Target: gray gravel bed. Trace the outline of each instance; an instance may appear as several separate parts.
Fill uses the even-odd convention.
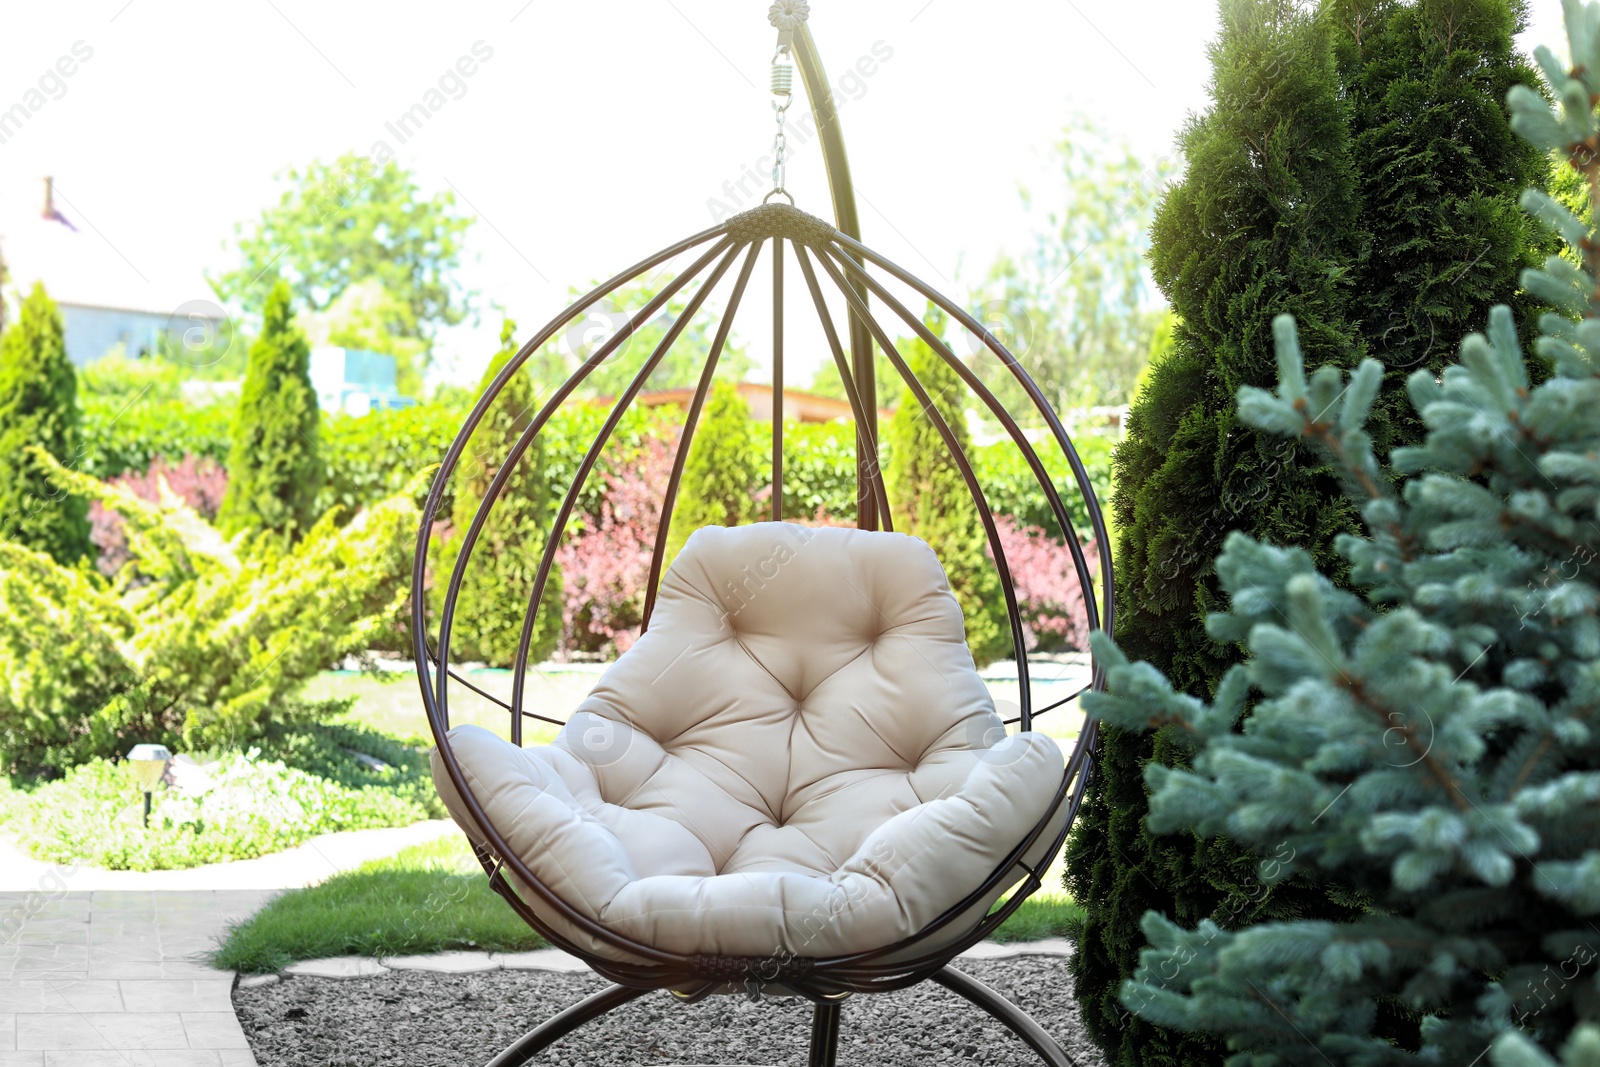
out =
[[[234,991],[234,1004],[260,1067],[467,1067],[482,1064],[544,1018],[607,984],[594,975],[527,971],[494,971],[460,976],[398,970],[371,979],[345,980],[287,977],[277,985]],[[652,993],[575,1032],[534,1061],[541,1067],[610,1067],[614,1065],[805,1065],[811,1005],[797,998],[768,998],[754,1004],[742,997],[714,997],[695,1005],[677,1004],[665,993]],[[909,990],[845,1000],[839,1064],[1039,1064],[1027,1047],[979,1009],[929,981]],[[964,960],[959,967],[1015,1001],[1058,1039],[1080,1067],[1103,1067],[1103,1061],[1082,1033],[1065,957]]]

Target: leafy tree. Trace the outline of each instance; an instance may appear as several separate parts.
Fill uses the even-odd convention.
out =
[[[672,279],[662,276],[628,283],[556,334],[527,364],[542,396],[555,390],[592,356]],[[675,321],[683,315],[694,281],[664,304],[660,311],[631,334],[579,387],[579,396],[616,396],[625,391]],[[695,386],[708,357],[717,321],[704,310],[689,323],[643,387],[647,391]],[[718,359],[718,373],[736,381],[747,379],[754,366],[747,352],[731,338]],[[574,289],[573,299],[582,294]]]
[[[447,192],[424,198],[412,174],[391,159],[380,165],[352,152],[330,163],[314,161],[303,169],[289,169],[280,202],[264,210],[255,224],[235,228],[239,265],[212,282],[221,296],[249,307],[260,306],[279,281],[286,282],[303,308],[323,312],[351,285],[372,279],[407,310],[407,315],[387,322],[404,336],[430,343],[437,328],[463,321],[466,301],[452,277],[459,264],[462,239],[472,220],[457,213],[454,195]]]
[[[522,630],[523,615],[528,606],[554,514],[545,438],[542,433],[521,457],[499,494],[472,550],[453,618],[450,652],[451,660],[479,660],[495,666],[513,665]],[[435,605],[441,607],[450,576],[463,546],[465,534],[515,443],[540,409],[531,377],[524,370],[511,377],[477,427],[457,479],[451,534],[441,541],[434,582]],[[541,598],[536,627],[530,646],[530,662],[536,663],[548,657],[561,633],[563,617],[562,574],[553,565]],[[479,392],[485,392],[518,350],[514,321],[503,321],[500,347],[484,373]]]
[[[1316,11],[1272,0],[1226,0],[1221,41],[1214,50],[1213,108],[1183,133],[1190,172],[1163,200],[1155,225],[1151,264],[1176,313],[1173,351],[1153,367],[1136,400],[1115,466],[1119,583],[1118,641],[1131,655],[1151,661],[1187,694],[1209,699],[1242,650],[1205,629],[1206,616],[1226,607],[1214,559],[1229,529],[1301,548],[1336,582],[1346,578],[1334,541],[1357,526],[1357,514],[1319,455],[1237,421],[1231,401],[1239,387],[1271,384],[1268,324],[1281,311],[1299,317],[1308,360],[1316,365],[1348,367],[1369,350],[1390,368],[1375,401],[1374,432],[1394,444],[1417,440],[1418,424],[1402,416],[1398,391],[1407,370],[1438,364],[1444,350],[1429,340],[1434,322],[1480,321],[1492,299],[1516,299],[1518,271],[1536,240],[1512,210],[1520,183],[1540,180],[1543,164],[1512,139],[1498,97],[1508,85],[1528,80],[1528,66],[1512,49],[1515,12],[1505,0],[1327,1]],[[1090,911],[1074,970],[1090,1029],[1120,1064],[1216,1062],[1225,1054],[1217,1038],[1166,1030],[1158,1017],[1127,1019],[1115,993],[1136,967],[1140,915],[1153,908],[1188,924],[1209,918],[1224,926],[1287,917],[1349,918],[1366,904],[1361,894],[1302,877],[1263,883],[1252,857],[1231,840],[1155,835],[1145,823],[1144,765],[1182,765],[1188,751],[1173,736],[1126,733],[1109,727],[1068,859],[1069,884]],[[1403,1002],[1384,1000],[1382,1027],[1403,1045],[1418,1039]]]
[[[1041,194],[1023,190],[1024,205],[1046,204],[1042,229],[1033,248],[1021,257],[1003,256],[990,269],[991,290],[998,296],[977,309],[976,316],[1008,345],[1059,412],[1095,404],[1118,404],[1130,400],[1159,315],[1150,309],[1145,260],[1152,212],[1172,169],[1165,160],[1149,164],[1083,119],[1069,126],[1055,145],[1062,183]],[[973,367],[1012,410],[1031,410],[1010,372],[983,349],[974,351]]]
[[[41,461],[27,449],[35,444],[64,464],[79,461],[79,419],[76,373],[66,354],[60,317],[56,305],[38,283],[22,303],[18,321],[0,336],[0,514],[5,516],[0,535],[48,555],[58,563],[69,564],[88,554],[90,547],[87,502],[50,484]]]
[[[267,530],[297,538],[311,528],[316,517],[315,502],[325,472],[317,449],[320,421],[316,395],[309,378],[309,347],[294,321],[288,284],[279,281],[268,295],[263,315],[263,330],[250,350],[250,362],[242,390],[227,467],[230,479],[217,524],[229,534],[244,530]]]
[[[886,434],[889,453],[885,484],[895,530],[924,539],[942,562],[953,593],[963,609],[968,647],[980,666],[1006,654],[1013,646],[999,578],[989,557],[984,528],[965,481],[937,427],[909,386],[904,386]],[[973,456],[965,415],[966,386],[944,360],[919,338],[903,344],[907,364],[946,423],[961,450],[969,457]],[[942,333],[943,315],[930,305],[923,321],[936,336]]]
[[[895,403],[904,386],[902,379],[887,358],[879,354],[873,360],[877,403],[880,408],[889,407]],[[847,394],[836,364],[830,356],[823,360],[815,371],[811,382],[806,388],[810,393],[839,400],[847,400]]]
[[[428,342],[422,338],[412,308],[388,291],[377,278],[368,278],[349,285],[323,310],[304,316],[308,342],[314,346],[329,345],[393,356],[396,363],[396,387],[403,396],[417,397],[422,395],[424,382],[422,372],[428,357]]]
[[[714,381],[685,462],[668,542],[668,559],[674,558],[692,533],[707,525],[737,526],[756,517],[755,491],[766,483],[769,473],[748,404],[731,382]]]

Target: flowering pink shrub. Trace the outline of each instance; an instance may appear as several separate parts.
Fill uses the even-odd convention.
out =
[[[156,458],[144,472],[128,472],[110,479],[110,483],[124,486],[141,498],[153,502],[160,501],[160,481],[164,478],[172,492],[207,520],[214,519],[227,485],[227,472],[213,459],[190,454],[174,465],[163,458]],[[97,565],[101,573],[111,577],[127,563],[129,557],[122,516],[95,500],[90,505],[91,540],[99,552]]]
[[[651,559],[659,519],[661,498],[671,472],[675,439],[650,435],[641,441],[638,454],[599,475],[605,484],[595,514],[584,515],[558,550],[556,559],[563,573],[565,602],[560,648],[563,653],[614,655],[626,651],[639,636]]]
[[[997,515],[996,520],[1002,547],[1011,570],[1030,651],[1087,650],[1089,629],[1084,597],[1069,549],[1051,538],[1041,528],[1022,525],[1009,516]],[[1090,568],[1098,568],[1098,549],[1094,541],[1084,545],[1084,552]]]

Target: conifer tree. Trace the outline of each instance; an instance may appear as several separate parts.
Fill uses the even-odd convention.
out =
[[[477,539],[464,576],[453,620],[450,650],[451,660],[477,660],[500,668],[514,664],[524,618],[555,513],[546,460],[545,434],[539,435],[519,460],[499,494]],[[455,495],[450,536],[443,540],[434,581],[435,602],[440,605],[467,530],[516,441],[532,421],[540,406],[532,376],[524,368],[507,381],[475,432]],[[552,562],[530,644],[529,662],[537,663],[548,657],[561,634],[563,582],[559,567]],[[518,350],[514,321],[506,318],[501,328],[500,347],[483,374],[479,393],[486,392]]]
[[[1118,639],[1129,654],[1151,660],[1182,689],[1205,695],[1236,654],[1206,634],[1202,619],[1219,605],[1211,561],[1227,529],[1247,526],[1308,547],[1316,559],[1330,555],[1333,537],[1353,526],[1352,509],[1337,504],[1337,482],[1293,450],[1236,422],[1229,401],[1240,384],[1268,384],[1272,364],[1268,325],[1275,314],[1290,310],[1300,318],[1310,359],[1345,366],[1353,356],[1346,281],[1354,255],[1353,225],[1358,208],[1345,111],[1327,22],[1298,5],[1271,0],[1223,0],[1221,35],[1213,50],[1213,108],[1182,131],[1188,174],[1170,189],[1156,215],[1150,263],[1176,314],[1172,350],[1148,374],[1115,459],[1114,515],[1118,529]],[[1281,910],[1335,911],[1322,892],[1281,885],[1273,895],[1251,894],[1254,862],[1232,843],[1153,837],[1144,828],[1143,763],[1181,759],[1165,738],[1124,733],[1112,727],[1103,734],[1099,764],[1067,854],[1068,888],[1089,914],[1072,966],[1086,1026],[1114,1064],[1182,1065],[1220,1062],[1224,1054],[1216,1038],[1169,1031],[1127,1013],[1115,995],[1137,963],[1140,918],[1149,908],[1197,922],[1228,901],[1242,902],[1234,922]]]
[[[943,564],[952,591],[964,612],[967,645],[979,666],[1008,654],[1013,644],[998,575],[989,556],[985,532],[966,483],[941,434],[910,386],[904,386],[885,437],[889,459],[884,484],[896,530],[926,540]],[[904,345],[906,364],[949,427],[962,452],[972,455],[964,407],[967,391],[955,371],[919,337]],[[923,321],[936,336],[942,333],[943,315],[931,305]]]
[[[706,525],[737,526],[756,516],[754,494],[766,477],[755,425],[751,418],[749,405],[731,382],[715,381],[707,398],[684,467],[668,542],[668,560],[675,557],[692,533]]]
[[[228,463],[229,481],[217,518],[218,527],[229,535],[243,531],[269,531],[297,539],[305,534],[316,520],[315,500],[325,473],[318,449],[320,422],[317,397],[309,377],[309,346],[293,318],[288,285],[281,281],[270,291],[264,308],[261,334],[251,347]]]
[[[1152,828],[1231,838],[1263,858],[1263,884],[1291,877],[1340,882],[1364,894],[1374,906],[1348,924],[1290,918],[1233,931],[1148,913],[1143,928],[1151,943],[1121,1000],[1142,1018],[1224,1036],[1235,1063],[1437,1064],[1592,1067],[1600,1057],[1600,729],[1600,520],[1600,232],[1544,190],[1528,189],[1522,205],[1563,237],[1574,255],[1551,257],[1521,278],[1530,296],[1554,309],[1541,316],[1535,349],[1547,378],[1534,385],[1511,309],[1497,305],[1442,373],[1420,368],[1405,383],[1426,438],[1379,461],[1366,425],[1385,380],[1385,365],[1369,358],[1351,376],[1325,366],[1308,375],[1291,316],[1276,320],[1277,390],[1240,389],[1240,419],[1260,431],[1299,438],[1325,456],[1362,515],[1366,536],[1344,535],[1336,547],[1349,575],[1343,589],[1303,551],[1232,532],[1217,563],[1226,608],[1207,620],[1213,638],[1247,645],[1250,658],[1228,672],[1209,701],[1180,692],[1149,663],[1132,664],[1103,633],[1092,640],[1108,671],[1108,693],[1086,697],[1086,709],[1127,730],[1177,731],[1192,754],[1192,768],[1147,767]],[[1536,54],[1561,106],[1522,84],[1507,95],[1515,129],[1537,149],[1570,161],[1600,204],[1600,4],[1567,2],[1571,71],[1543,47]],[[1384,999],[1398,999],[1423,1015],[1416,1049],[1399,1048],[1374,1030]]]
[[[1518,276],[1555,250],[1554,242],[1516,203],[1521,190],[1549,182],[1549,160],[1513,132],[1503,100],[1513,84],[1538,85],[1533,63],[1516,50],[1515,35],[1525,26],[1524,0],[1335,0],[1328,9],[1337,26],[1336,50],[1351,112],[1352,151],[1361,202],[1356,227],[1363,244],[1352,274],[1353,318],[1359,320],[1366,352],[1387,367],[1370,422],[1379,451],[1421,440],[1421,425],[1403,394],[1405,377],[1419,367],[1439,372],[1462,335],[1481,324],[1489,305],[1506,302],[1530,336],[1538,309],[1530,296],[1518,289]]]
[[[1125,536],[1119,547],[1119,641],[1166,671],[1189,693],[1208,698],[1241,650],[1206,633],[1204,618],[1220,608],[1218,576],[1209,562],[1229,529],[1303,547],[1337,580],[1344,574],[1332,540],[1356,524],[1330,473],[1298,443],[1265,437],[1234,419],[1231,398],[1240,385],[1267,385],[1266,324],[1280,308],[1301,315],[1311,362],[1344,366],[1368,352],[1387,367],[1370,423],[1383,448],[1417,441],[1422,428],[1404,401],[1403,381],[1417,367],[1440,369],[1449,343],[1499,300],[1530,308],[1516,278],[1547,244],[1514,203],[1522,187],[1545,182],[1545,159],[1513,135],[1501,100],[1510,85],[1533,83],[1532,67],[1513,48],[1523,5],[1504,0],[1327,0],[1315,16],[1273,3],[1225,3],[1212,111],[1184,134],[1191,172],[1158,213],[1152,265],[1180,318],[1173,357],[1153,366],[1130,418],[1129,440],[1119,450],[1114,508]],[[1253,875],[1253,861],[1229,843],[1150,834],[1140,770],[1145,762],[1180,763],[1184,755],[1162,736],[1131,736],[1109,729],[1069,864],[1073,891],[1089,905],[1088,932],[1074,965],[1092,1029],[1127,1063],[1187,1062],[1222,1055],[1189,1039],[1123,1024],[1115,988],[1132,971],[1142,939],[1136,923],[1144,908],[1231,924],[1274,915],[1348,916],[1361,897],[1292,880],[1265,889]],[[1325,152],[1274,152],[1256,131],[1297,129],[1282,103],[1316,108],[1304,142]],[[1277,22],[1272,44],[1246,44],[1236,29]],[[1293,92],[1314,67],[1321,101]],[[1403,1022],[1390,1018],[1392,1037],[1411,1041]]]
[[[87,501],[53,485],[41,463],[26,451],[30,445],[40,446],[66,466],[77,464],[79,418],[76,371],[67,356],[59,312],[40,283],[21,304],[19,319],[0,335],[0,517],[0,536],[50,556],[59,563],[70,565],[86,555],[91,548]]]

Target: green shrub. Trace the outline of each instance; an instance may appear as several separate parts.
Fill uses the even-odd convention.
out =
[[[227,402],[199,404],[183,400],[128,402],[119,398],[89,394],[82,397],[81,458],[75,469],[104,481],[130,471],[143,472],[159,459],[175,462],[189,455],[208,458],[225,465],[231,449],[237,405]]]
[[[941,434],[910,387],[905,387],[887,431],[889,459],[886,471],[886,488],[896,531],[923,538],[938,556],[965,617],[967,644],[979,666],[1007,654],[1012,645],[999,578],[987,553],[988,542],[970,491]],[[908,343],[908,368],[920,382],[963,453],[970,450],[964,403],[968,394],[958,375],[921,339]],[[930,311],[929,327],[937,336],[942,320]]]
[[[91,553],[86,501],[52,485],[41,462],[27,450],[36,445],[62,463],[76,463],[79,451],[76,371],[67,357],[59,312],[40,283],[23,302],[18,321],[0,336],[0,536],[49,555],[59,563],[71,564]]]
[[[164,786],[156,791],[148,830],[142,824],[142,797],[125,764],[99,758],[74,768],[63,778],[7,797],[7,829],[29,854],[40,860],[133,870],[175,869],[260,856],[287,849],[323,833],[404,825],[445,814],[433,788],[425,755],[380,735],[346,727],[278,726],[248,749],[198,757],[211,783],[203,792],[192,796]],[[363,752],[389,765],[386,769],[370,769],[350,751]]]
[[[1062,532],[1046,497],[1025,457],[1009,439],[971,449],[969,455],[993,512],[1012,517],[1020,525],[1037,527],[1064,544]],[[1066,458],[1051,439],[1035,444],[1037,453],[1054,483],[1079,539],[1090,539],[1093,535],[1088,509]],[[1080,430],[1071,434],[1072,443],[1085,467],[1108,524],[1112,517],[1109,511],[1111,495],[1111,457],[1116,441],[1109,434]]]
[[[49,557],[11,542],[0,541],[0,642],[0,770],[26,773],[72,765],[94,752],[113,753],[124,721],[122,702],[108,710],[107,703],[138,688],[138,675],[124,649],[138,627],[133,611],[105,593],[105,584],[96,571],[63,567]]]
[[[0,544],[0,592],[14,616],[25,621],[0,642],[0,733],[8,742],[0,757],[9,773],[50,772],[95,755],[115,755],[132,741],[158,741],[190,748],[242,741],[258,733],[263,719],[310,675],[363,648],[403,595],[419,516],[411,488],[364,512],[342,529],[328,514],[291,548],[269,533],[227,541],[176,497],[150,504],[126,489],[65,470],[40,452],[53,476],[67,490],[97,497],[123,515],[132,561],[110,582],[90,572],[68,570],[20,546]]]
[[[499,668],[514,663],[521,636],[523,615],[529,604],[554,515],[545,458],[544,434],[540,434],[520,459],[498,495],[472,549],[453,616],[450,644],[450,660],[477,660]],[[455,504],[450,535],[440,540],[434,564],[433,597],[438,611],[464,544],[464,535],[513,447],[540,408],[531,376],[523,369],[508,380],[476,429],[457,471]],[[537,663],[548,657],[561,633],[563,591],[560,570],[551,564],[529,648],[529,662]],[[479,392],[485,392],[517,351],[512,320],[504,321],[500,349],[484,373]]]
[[[347,516],[397,492],[425,469],[440,463],[464,423],[470,408],[438,404],[423,404],[405,408],[377,410],[361,417],[335,413],[324,420],[319,443],[327,474],[315,508],[319,514],[338,506]],[[453,514],[454,484],[444,498],[441,515]]]
[[[316,520],[315,502],[325,472],[317,449],[320,423],[316,394],[309,380],[309,347],[293,319],[287,282],[280,281],[269,294],[263,314],[263,330],[251,348],[227,465],[230,482],[218,516],[218,527],[227,533],[262,530],[297,538],[305,535]]]
[[[784,428],[785,443],[783,512],[786,519],[809,521],[821,515],[847,524],[855,520],[857,499],[855,425],[849,422],[809,423],[788,422]],[[758,434],[757,453],[765,467],[770,467],[770,437],[764,432]],[[880,459],[888,450],[880,448]]]

